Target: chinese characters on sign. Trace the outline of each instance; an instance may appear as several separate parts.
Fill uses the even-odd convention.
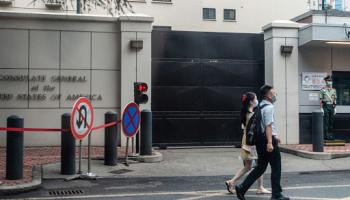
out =
[[[302,89],[305,90],[313,90],[318,91],[322,89],[325,85],[324,79],[327,75],[327,73],[319,73],[309,72],[305,72],[303,73],[302,74]]]

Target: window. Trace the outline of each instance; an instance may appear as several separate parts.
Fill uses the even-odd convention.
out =
[[[350,105],[350,72],[334,72],[332,73],[333,79],[333,87],[336,89],[337,93],[337,104],[340,105]]]
[[[224,9],[224,20],[227,21],[232,21],[236,20],[236,10],[234,9]]]
[[[172,29],[172,27],[170,26],[153,26],[153,30],[160,31],[171,31]]]
[[[216,12],[215,8],[203,8],[203,20],[216,20]]]

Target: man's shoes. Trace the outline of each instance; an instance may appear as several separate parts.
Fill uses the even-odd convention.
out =
[[[272,197],[271,200],[290,200],[290,198],[288,197],[286,197],[282,195],[279,197]]]
[[[239,200],[246,200],[242,191],[241,192],[241,188],[239,186],[235,186],[235,189],[237,197]]]

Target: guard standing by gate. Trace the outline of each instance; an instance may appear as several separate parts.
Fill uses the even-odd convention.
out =
[[[333,129],[334,122],[336,111],[336,100],[337,98],[336,91],[333,87],[331,75],[330,77],[329,75],[323,79],[326,81],[326,86],[320,90],[321,111],[323,112],[324,124],[324,139],[327,140],[334,140]]]

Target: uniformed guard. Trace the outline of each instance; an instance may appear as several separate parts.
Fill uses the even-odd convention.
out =
[[[336,91],[333,87],[331,75],[330,77],[329,75],[323,79],[326,81],[326,86],[322,88],[320,92],[321,110],[323,112],[324,124],[324,139],[327,140],[333,140],[335,139],[333,133],[333,127],[336,111],[336,100],[337,98]]]

